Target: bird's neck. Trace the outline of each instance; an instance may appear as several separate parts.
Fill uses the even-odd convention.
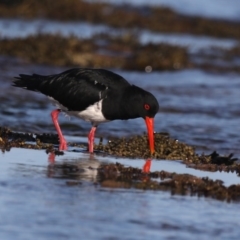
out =
[[[133,102],[131,98],[131,94],[128,94],[126,90],[125,94],[121,95],[117,93],[109,95],[106,99],[103,100],[103,104],[102,108],[103,114],[108,120],[115,120],[119,119],[123,120],[132,119],[140,117],[136,110],[136,107],[135,102]]]

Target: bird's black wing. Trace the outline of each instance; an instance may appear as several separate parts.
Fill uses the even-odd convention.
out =
[[[75,68],[56,75],[43,76],[35,74],[31,75],[25,75],[21,74],[14,82],[14,86],[23,88],[34,91],[38,91],[56,100],[70,111],[81,111],[85,109],[89,106],[97,102],[106,97],[109,91],[117,91],[125,87],[130,85],[126,80],[119,75],[107,70],[101,69],[97,69]]]

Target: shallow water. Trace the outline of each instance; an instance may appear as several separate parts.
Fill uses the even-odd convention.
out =
[[[240,21],[240,2],[237,0],[210,0],[212,1],[204,0],[177,0],[179,1],[173,0],[147,0],[149,1],[141,0],[86,0],[92,2],[107,2],[113,4],[120,4],[125,3],[138,6],[146,5],[153,6],[164,6],[169,7],[173,9],[178,12],[189,15],[195,15],[213,18],[217,18],[231,20],[235,20]]]
[[[1,27],[0,34],[0,38],[14,38],[18,37],[20,38],[24,38],[31,35],[42,34],[60,34],[64,36],[68,37],[72,35],[83,38],[89,38],[95,34],[111,31],[112,29],[106,26],[100,24],[96,25],[90,23],[84,22],[75,22],[77,21],[69,22],[61,22],[52,20],[38,19],[34,19],[30,21],[22,19],[0,19],[0,26]]]
[[[31,20],[15,19],[0,19],[0,38],[14,38],[18,37],[23,38],[27,37],[31,35],[42,34],[59,34],[62,36],[68,37],[72,35],[82,39],[83,38],[91,38],[94,34],[107,33],[113,35],[117,35],[127,33],[134,31],[137,35],[141,44],[156,43],[166,43],[181,46],[188,47],[189,53],[193,53],[192,54],[204,49],[208,49],[212,47],[216,47],[228,49],[233,47],[239,42],[233,39],[219,39],[211,37],[201,36],[194,36],[187,34],[174,34],[156,33],[146,30],[137,29],[133,30],[127,30],[121,29],[121,30],[100,24],[91,24],[84,22],[62,22],[50,20],[40,19]]]
[[[53,172],[46,153],[42,150],[29,150],[12,148],[10,152],[0,155],[1,172],[0,177],[0,190],[1,194],[0,201],[0,239],[82,239],[201,239],[238,239],[240,232],[240,228],[238,209],[240,204],[220,202],[211,199],[183,196],[173,196],[166,192],[145,191],[132,189],[114,189],[104,188],[93,183],[96,182],[94,169],[90,171],[87,166],[96,167],[103,161],[121,161],[121,159],[104,158],[96,155],[89,161],[89,154],[68,152],[63,156],[56,158],[56,165],[65,162],[73,162],[82,166],[83,170],[79,175],[78,181],[82,183],[74,186],[69,186],[65,183],[71,180],[71,176],[67,178]]]

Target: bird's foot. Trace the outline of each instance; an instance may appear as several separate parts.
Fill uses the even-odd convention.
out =
[[[94,138],[95,132],[97,127],[95,127],[93,126],[90,131],[88,137],[88,145],[89,145],[88,149],[89,153],[93,153],[94,149]]]
[[[94,142],[93,144],[94,139],[89,139],[89,143],[88,148],[89,153],[93,153],[94,151]]]
[[[94,151],[93,145],[91,146],[89,146],[88,150],[91,155],[92,153],[93,155]]]
[[[67,150],[67,142],[63,137],[61,140],[60,138],[59,150],[62,151]]]

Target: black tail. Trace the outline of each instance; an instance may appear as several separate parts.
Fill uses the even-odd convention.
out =
[[[19,77],[16,77],[14,78],[18,80],[14,80],[12,86],[18,87],[33,91],[40,91],[40,86],[43,80],[44,80],[44,76],[39,75],[35,74],[31,75],[20,74]]]

